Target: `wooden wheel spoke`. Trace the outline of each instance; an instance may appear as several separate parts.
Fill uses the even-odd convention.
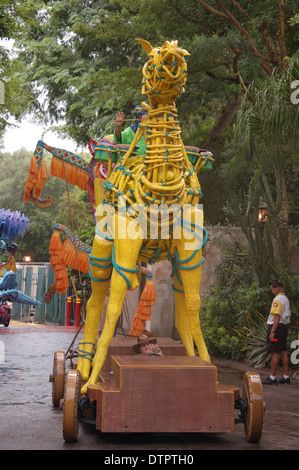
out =
[[[63,397],[64,390],[65,368],[65,354],[61,351],[57,351],[54,355],[53,369],[53,373],[51,377],[50,376],[50,381],[52,381],[52,404],[56,407],[60,406],[60,401]]]
[[[79,412],[78,407],[81,394],[81,376],[79,370],[69,370],[66,376],[65,385],[64,396],[63,419],[63,436],[66,442],[73,442],[77,440],[78,433],[79,429]]]
[[[262,434],[263,422],[264,406],[263,397],[263,390],[261,380],[259,374],[254,372],[245,372],[243,380],[243,398],[247,400],[247,408],[245,413],[244,420],[245,435],[248,442],[253,442],[257,443],[260,439]]]

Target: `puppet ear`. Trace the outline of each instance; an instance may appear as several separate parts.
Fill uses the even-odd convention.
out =
[[[153,48],[149,42],[145,40],[137,38],[136,41],[138,41],[141,45],[147,54],[149,55]]]

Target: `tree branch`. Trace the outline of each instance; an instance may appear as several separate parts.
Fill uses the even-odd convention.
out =
[[[256,53],[261,60],[261,64],[265,71],[271,76],[272,74],[272,70],[265,64],[265,60],[267,60],[267,58],[262,55],[258,49],[255,43],[250,36],[248,32],[232,14],[224,5],[222,1],[223,0],[216,0],[219,5],[223,10],[226,14],[230,21],[235,25],[242,35],[246,37],[249,41],[251,45],[252,50]]]
[[[238,81],[242,87],[244,93],[248,92],[247,91],[247,88],[242,78],[241,74],[239,70],[238,63],[239,58],[238,55],[236,55],[233,60],[233,69]]]
[[[221,111],[212,128],[211,131],[204,141],[200,146],[202,148],[207,148],[211,143],[219,138],[226,131],[235,115],[238,109],[239,101],[239,97],[240,96],[236,95],[227,103]]]
[[[283,68],[287,68],[287,64],[283,62],[284,57],[287,55],[284,32],[284,0],[278,0],[279,14],[279,18],[278,37],[278,41],[280,52],[280,57]]]
[[[205,8],[215,14],[223,18],[228,19],[227,15],[226,14],[221,12],[221,11],[215,9],[202,0],[197,0],[197,2],[203,6]]]
[[[270,67],[265,63],[270,60],[268,59],[260,52],[252,38],[250,36],[248,32],[226,7],[221,0],[216,0],[218,4],[223,11],[223,12],[215,9],[202,0],[197,0],[198,3],[208,10],[217,15],[227,20],[235,26],[246,39],[250,42],[251,46],[251,50],[260,58],[262,67],[270,77],[272,75],[272,71]],[[248,13],[234,0],[231,0],[234,5],[246,16],[249,17]],[[278,1],[284,1],[280,0]]]
[[[248,14],[246,10],[242,8],[236,0],[230,0],[231,3],[238,8],[238,9],[245,17],[251,21],[253,20],[253,19],[250,14]]]
[[[275,51],[272,44],[269,33],[269,22],[263,23],[258,25],[258,31],[260,32],[271,62],[274,66],[277,66],[279,61]]]
[[[196,19],[187,15],[186,15],[177,7],[173,7],[172,10],[176,14],[178,15],[185,20],[190,22],[190,23],[202,26],[204,28],[205,32],[207,32],[210,34],[216,34],[217,32],[217,28],[215,28],[210,24],[208,22],[204,22],[198,19]],[[219,30],[218,33],[219,35]]]

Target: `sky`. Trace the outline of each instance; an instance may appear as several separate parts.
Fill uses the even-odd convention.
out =
[[[62,138],[52,131],[48,131],[43,137],[43,132],[45,131],[46,127],[32,123],[29,119],[24,119],[21,123],[17,123],[18,127],[12,127],[6,131],[3,139],[4,147],[2,151],[11,153],[22,148],[33,152],[39,139],[42,140],[51,146],[68,150],[74,153],[82,151],[82,148],[78,148],[76,143],[69,139]],[[84,148],[83,150],[87,151],[89,150]]]
[[[4,148],[0,148],[1,152],[7,152],[12,153],[22,148],[22,147],[29,151],[34,151],[38,140],[42,140],[49,145],[71,151],[74,153],[77,151],[88,151],[87,147],[83,149],[81,148],[78,149],[77,144],[72,140],[59,137],[56,133],[49,131],[43,136],[46,126],[38,125],[30,121],[29,116],[20,123],[16,123],[18,127],[9,128],[5,133],[3,140]],[[14,40],[0,39],[0,45],[12,52]],[[15,122],[11,117],[8,122]]]

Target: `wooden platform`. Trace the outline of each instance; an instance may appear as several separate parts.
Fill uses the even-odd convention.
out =
[[[111,357],[118,355],[124,355],[133,356],[137,354],[133,351],[133,347],[137,342],[135,337],[127,336],[120,337],[113,337],[108,348],[108,351],[106,361],[103,370],[111,370]],[[176,341],[168,337],[162,337],[158,339],[158,345],[162,352],[164,356],[186,356],[186,351],[184,346]]]
[[[113,347],[117,348],[117,344],[111,345],[107,365],[101,375],[99,383],[88,388],[88,397],[91,401],[96,402],[96,428],[104,432],[232,432],[234,428],[234,387],[224,387],[217,385],[217,368],[197,357],[187,357],[180,353],[185,349],[179,348],[177,355],[166,354],[165,351],[170,351],[174,346],[171,339],[162,347],[164,339],[159,338],[159,345],[163,351],[163,356],[152,356],[146,357],[130,355],[120,355],[114,354]]]
[[[135,337],[127,336],[120,337],[113,337],[109,345],[106,360],[102,371],[109,371],[111,368],[111,356],[118,355],[125,355],[132,356],[136,354],[133,349],[133,347],[137,341]],[[164,356],[185,356],[186,354],[185,346],[172,339],[168,337],[158,337],[158,345],[162,352]],[[78,363],[77,357],[72,357],[71,362],[72,368],[76,368]]]

